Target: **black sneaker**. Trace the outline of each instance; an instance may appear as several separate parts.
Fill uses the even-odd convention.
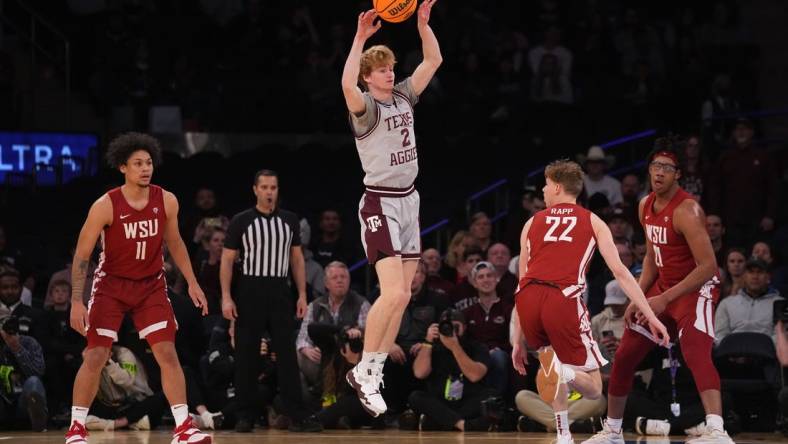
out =
[[[291,421],[291,422],[288,428],[289,432],[306,433],[323,432],[323,427],[322,423],[317,420],[313,415],[307,418],[300,421]]]
[[[419,429],[419,417],[414,411],[409,409],[402,413],[399,417],[398,421],[400,430],[407,430],[414,431]]]
[[[46,401],[42,395],[32,391],[27,400],[27,410],[31,423],[33,432],[41,432],[46,431],[48,417]]]
[[[247,419],[243,418],[239,418],[235,425],[235,431],[238,433],[248,433],[252,432],[253,424]]]

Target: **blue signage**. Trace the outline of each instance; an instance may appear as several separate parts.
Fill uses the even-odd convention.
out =
[[[0,184],[5,183],[6,177],[9,173],[20,173],[32,175],[38,185],[55,184],[59,182],[67,182],[73,178],[85,175],[96,175],[98,167],[97,163],[98,153],[98,138],[95,134],[28,132],[0,132]]]

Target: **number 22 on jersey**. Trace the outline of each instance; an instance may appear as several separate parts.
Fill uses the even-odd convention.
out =
[[[556,242],[560,241],[571,242],[574,240],[570,235],[577,223],[577,217],[573,216],[560,217],[548,216],[546,219],[546,224],[550,226],[544,237],[544,242]],[[563,228],[559,237],[555,235],[560,226]]]

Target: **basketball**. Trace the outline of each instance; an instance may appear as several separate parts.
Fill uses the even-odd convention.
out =
[[[394,23],[402,22],[409,18],[416,10],[417,6],[417,0],[373,0],[373,6],[378,14],[383,20]]]

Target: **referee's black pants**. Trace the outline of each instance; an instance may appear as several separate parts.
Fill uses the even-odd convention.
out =
[[[239,415],[253,421],[264,412],[255,412],[254,395],[257,391],[260,357],[261,334],[265,329],[271,334],[271,352],[276,353],[276,365],[278,388],[284,407],[284,414],[297,421],[304,419],[308,414],[305,409],[302,396],[300,376],[295,347],[295,307],[285,278],[250,277],[242,277],[239,282],[238,289],[235,299],[238,316],[235,325],[235,384]]]

